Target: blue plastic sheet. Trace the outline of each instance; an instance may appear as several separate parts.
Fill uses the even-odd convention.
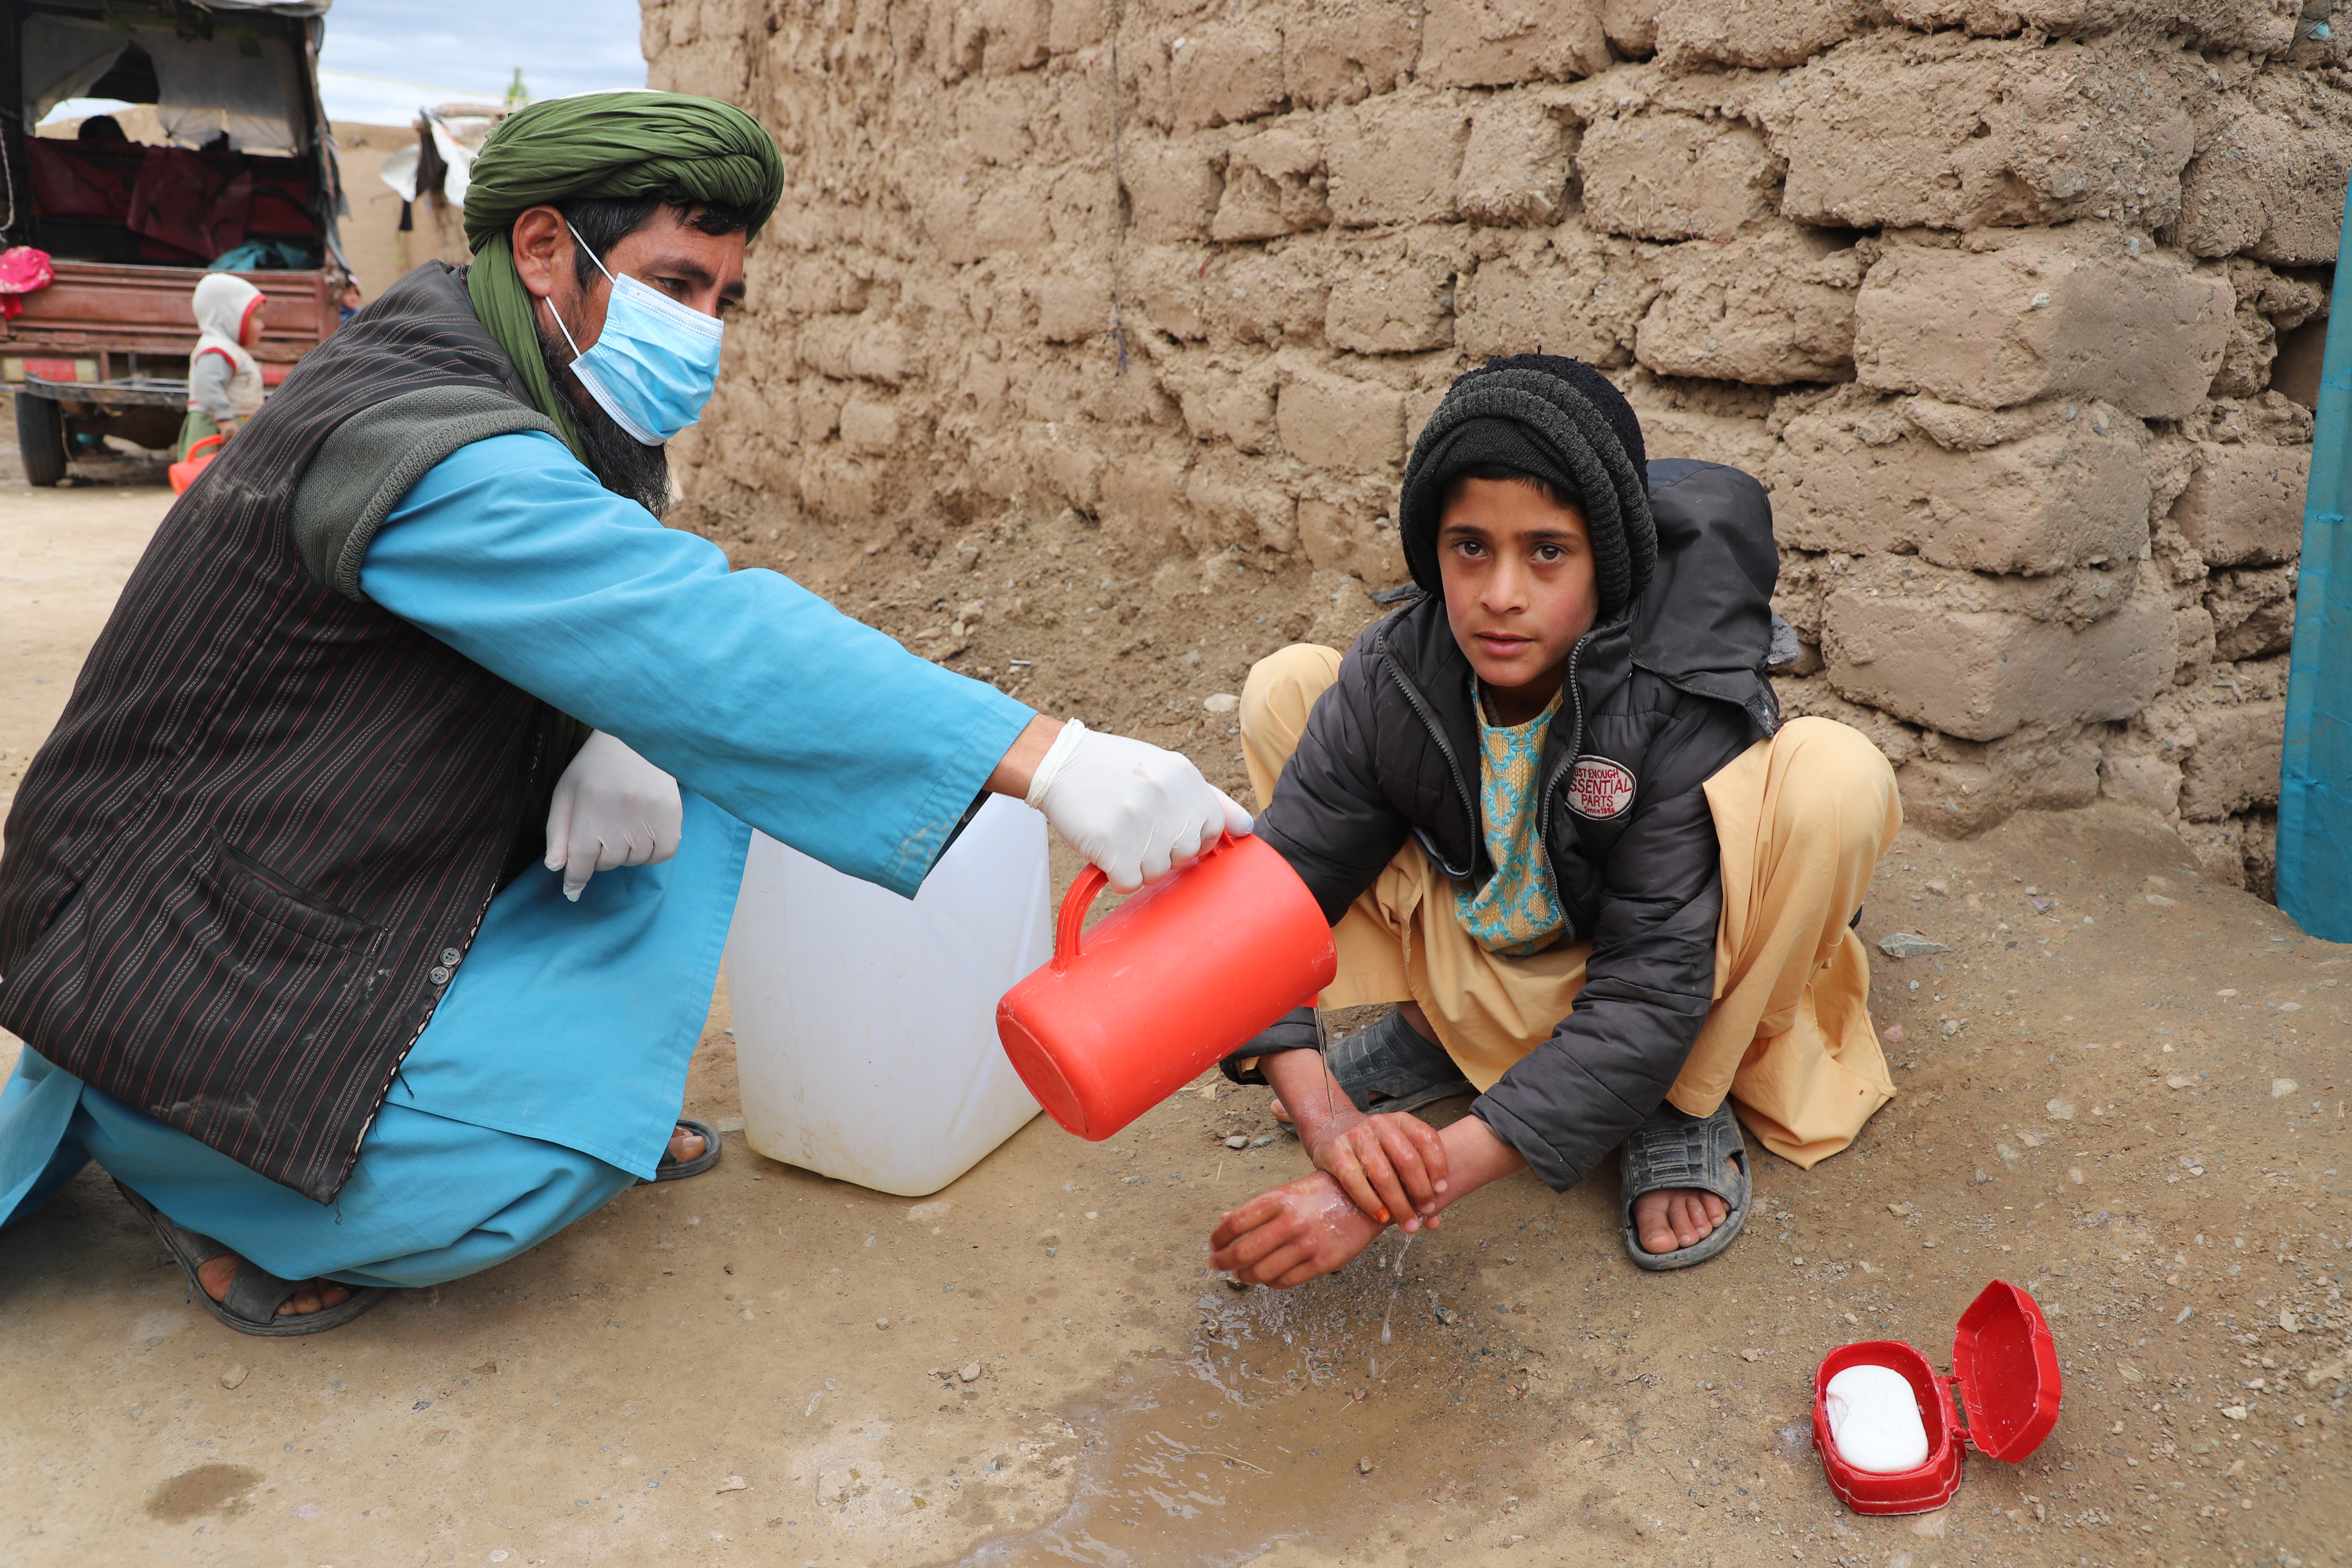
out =
[[[2280,906],[2309,934],[2332,942],[2352,942],[2352,300],[2342,289],[2344,260],[2352,258],[2352,193],[2347,193],[2346,225],[2326,342],[2300,568],[2286,710],[2277,839],[2277,890]]]

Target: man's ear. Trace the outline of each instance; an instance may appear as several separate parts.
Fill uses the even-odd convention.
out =
[[[515,218],[510,233],[511,258],[518,275],[527,291],[538,299],[553,297],[561,270],[572,265],[572,236],[555,206],[540,205],[528,208]]]

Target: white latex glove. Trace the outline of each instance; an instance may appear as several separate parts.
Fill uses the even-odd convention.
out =
[[[574,902],[595,872],[621,867],[661,863],[676,854],[682,836],[682,804],[676,781],[611,734],[595,731],[566,768],[555,790],[546,827],[546,867],[563,872],[563,895]]]
[[[1105,872],[1113,889],[1124,893],[1158,880],[1214,844],[1223,832],[1246,837],[1253,829],[1251,815],[1205,780],[1192,762],[1181,755],[1126,737],[1092,731],[1069,720],[1036,769],[1025,798],[1069,844]]]

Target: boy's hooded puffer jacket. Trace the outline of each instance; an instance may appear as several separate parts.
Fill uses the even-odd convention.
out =
[[[1720,899],[1719,856],[1704,783],[1780,722],[1765,668],[1773,637],[1769,598],[1778,571],[1768,496],[1750,476],[1724,466],[1675,458],[1646,465],[1660,546],[1654,577],[1630,612],[1587,633],[1569,661],[1567,699],[1549,729],[1540,772],[1539,824],[1571,940],[1592,942],[1587,981],[1572,1014],[1471,1108],[1555,1190],[1571,1186],[1658,1106],[1685,1059],[1711,1005]],[[1313,891],[1334,924],[1412,835],[1444,875],[1475,884],[1492,873],[1479,825],[1476,726],[1469,664],[1454,641],[1442,600],[1427,595],[1368,629],[1344,657],[1335,685],[1318,700],[1257,828]]]

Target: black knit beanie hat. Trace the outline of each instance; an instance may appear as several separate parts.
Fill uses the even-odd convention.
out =
[[[1502,467],[1541,479],[1578,501],[1585,514],[1595,559],[1601,621],[1612,620],[1641,597],[1649,584],[1657,552],[1656,528],[1647,496],[1645,451],[1638,418],[1620,391],[1591,365],[1562,356],[1523,354],[1495,359],[1456,379],[1423,430],[1406,465],[1400,503],[1400,530],[1406,559],[1417,585],[1435,595],[1443,593],[1435,542],[1448,486],[1471,468]]]

